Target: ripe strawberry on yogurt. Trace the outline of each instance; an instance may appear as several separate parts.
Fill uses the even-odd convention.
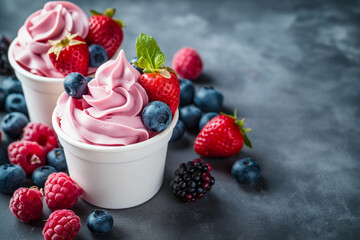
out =
[[[16,61],[25,69],[34,74],[47,77],[59,78],[64,76],[56,70],[49,58],[48,51],[51,47],[49,40],[55,41],[63,39],[68,33],[77,34],[84,39],[86,38],[89,30],[89,23],[88,18],[84,12],[77,6],[71,2],[61,1],[47,2],[42,9],[37,11],[28,17],[24,24],[18,31],[17,43],[14,48],[13,55]]]
[[[116,60],[110,60],[99,67],[95,74],[95,78],[88,83],[88,94],[84,95],[79,99],[71,97],[65,92],[59,97],[55,111],[59,120],[59,124],[64,133],[76,140],[90,144],[106,146],[122,146],[144,141],[150,137],[141,119],[141,111],[149,102],[147,93],[139,83],[140,73],[130,65],[126,58],[123,50],[121,50]]]

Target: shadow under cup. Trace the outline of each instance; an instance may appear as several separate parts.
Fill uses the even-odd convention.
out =
[[[104,208],[115,209],[130,208],[141,204],[152,198],[159,190],[163,181],[167,150],[169,141],[179,116],[177,109],[170,124],[164,131],[153,137],[145,141],[127,146],[98,146],[80,142],[71,138],[59,127],[55,110],[52,116],[52,124],[62,146],[63,146],[70,175],[80,186],[84,191],[81,198],[93,205]]]

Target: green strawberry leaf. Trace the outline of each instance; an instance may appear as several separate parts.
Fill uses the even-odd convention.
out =
[[[92,16],[101,15],[103,14],[94,10],[90,9],[89,12],[90,12]]]
[[[252,148],[252,144],[250,140],[249,139],[246,134],[243,135],[244,139],[244,142],[247,147]]]
[[[122,28],[126,28],[126,26],[124,22],[122,20],[118,19],[114,19],[114,21],[116,21]]]
[[[164,55],[158,46],[157,43],[154,38],[146,34],[142,33],[141,33],[139,37],[136,39],[136,51],[138,59],[138,65],[140,68],[149,70],[152,72],[154,72],[162,66],[165,62],[165,57]]]
[[[116,11],[116,9],[114,8],[109,8],[105,10],[104,15],[111,18],[113,17]]]

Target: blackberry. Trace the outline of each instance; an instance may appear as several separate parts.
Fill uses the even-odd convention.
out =
[[[193,159],[195,160],[180,164],[175,172],[175,176],[171,182],[170,185],[173,192],[178,199],[184,202],[193,202],[201,198],[209,191],[210,191],[215,182],[215,178],[211,176],[210,172],[212,168],[209,164],[205,164],[199,159]]]
[[[0,34],[0,74],[10,74],[13,72],[12,68],[9,63],[7,55],[9,46],[10,44],[10,40],[3,35]]]

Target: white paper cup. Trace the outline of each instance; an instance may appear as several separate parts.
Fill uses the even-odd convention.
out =
[[[163,180],[165,163],[168,144],[177,121],[179,114],[177,109],[170,124],[170,125],[161,133],[145,141],[127,146],[119,146],[115,147],[107,146],[98,146],[85,143],[72,139],[62,131],[58,124],[57,117],[55,111],[52,116],[52,123],[55,131],[64,150],[70,176],[80,185],[84,192],[81,197],[90,204],[103,208],[114,209],[130,208],[142,204],[154,196],[161,187]]]
[[[17,44],[17,37],[12,42],[9,48],[8,56],[10,64],[14,68],[16,76],[22,84],[24,95],[27,105],[29,115],[31,122],[40,122],[45,124],[51,127],[51,116],[57,102],[57,100],[60,95],[64,90],[63,83],[63,78],[52,78],[40,76],[34,74],[26,70],[19,65],[14,58],[13,53],[14,46]],[[111,59],[115,59],[119,52],[120,48],[118,50]]]

